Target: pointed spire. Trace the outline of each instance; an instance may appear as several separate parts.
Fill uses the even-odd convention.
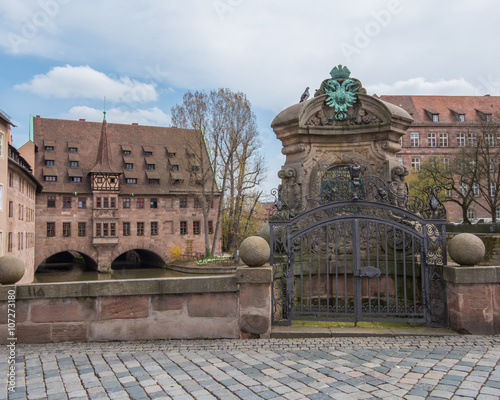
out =
[[[105,117],[105,110],[104,112],[101,133],[95,166],[90,170],[90,173],[110,173],[117,174],[121,173],[121,171],[113,167],[113,164],[110,149],[107,133],[107,123]]]

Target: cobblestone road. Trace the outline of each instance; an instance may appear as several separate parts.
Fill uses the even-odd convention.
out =
[[[19,345],[16,350],[16,390],[8,394],[8,399],[203,399],[357,399],[457,399],[498,400],[500,396],[500,337],[461,336],[441,337],[406,337],[385,338],[272,339],[268,340],[166,341],[119,343]],[[0,376],[7,377],[7,362],[0,362]],[[9,354],[3,348],[1,356],[6,360]],[[7,398],[5,392],[0,395],[1,400]]]

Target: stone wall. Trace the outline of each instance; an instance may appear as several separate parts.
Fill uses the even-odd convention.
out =
[[[500,266],[479,266],[469,267],[448,265],[444,267],[444,276],[447,283],[447,294],[448,302],[450,327],[462,333],[485,335],[500,334]]]
[[[7,342],[7,294],[9,290],[16,289],[16,334],[18,343],[81,342],[123,340],[184,339],[258,338],[270,336],[271,303],[271,288],[272,272],[270,267],[256,268],[243,267],[238,269],[236,275],[150,280],[105,281],[0,286],[0,341]]]

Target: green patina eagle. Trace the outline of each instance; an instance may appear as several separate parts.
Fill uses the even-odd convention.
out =
[[[355,104],[357,100],[356,92],[359,90],[359,82],[358,82],[348,78],[340,82],[335,79],[331,79],[325,82],[324,86],[324,90],[328,97],[325,102],[329,107],[334,108],[334,114],[330,119],[334,118],[337,120],[341,121],[346,119],[348,115],[347,110]]]

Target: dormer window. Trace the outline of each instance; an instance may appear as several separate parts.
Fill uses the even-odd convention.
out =
[[[153,152],[151,151],[145,151],[144,154],[146,156],[152,156],[153,154]]]
[[[77,168],[79,165],[79,161],[70,161],[70,167]]]
[[[479,116],[479,117],[482,121],[491,122],[492,122],[492,115],[490,110],[482,109],[484,110],[476,109],[475,109]]]
[[[127,145],[121,145],[122,150],[122,154],[125,155],[130,155],[131,153],[131,146]]]
[[[179,171],[179,165],[172,165],[171,168],[172,171]]]
[[[45,165],[48,166],[54,166],[54,160],[45,160]]]
[[[465,122],[465,114],[459,114],[458,117],[459,122]]]
[[[55,145],[55,141],[48,140],[44,140],[44,147],[45,151],[54,151]]]
[[[155,164],[147,164],[147,169],[150,170],[155,170]]]
[[[78,151],[79,143],[77,142],[68,142],[68,151],[71,153],[77,153]]]
[[[126,170],[132,170],[134,166],[134,161],[132,157],[130,156],[123,156],[123,160],[125,167]]]
[[[439,114],[432,114],[432,121],[435,122],[439,122]]]

